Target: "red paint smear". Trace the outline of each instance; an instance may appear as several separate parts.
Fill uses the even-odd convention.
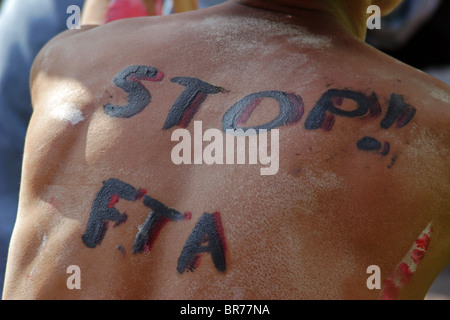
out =
[[[304,106],[302,98],[292,93],[289,93],[288,96],[292,106],[296,109],[295,110],[292,115],[287,124],[293,124],[299,122],[302,117],[304,113]]]
[[[399,128],[401,128],[408,124],[412,119],[414,116],[416,112],[416,110],[414,107],[410,107],[405,110],[405,111],[401,113],[397,119],[397,123],[396,127]]]
[[[157,74],[152,77],[144,77],[140,76],[140,77],[133,75],[134,74],[127,76],[127,78],[126,79],[131,82],[138,82],[143,81],[141,80],[148,81],[157,82],[163,80],[163,79],[165,76],[165,75],[162,71],[158,70],[157,69]]]
[[[422,260],[425,255],[425,251],[417,249],[416,249],[412,251],[410,255],[411,258],[416,265]]]
[[[400,279],[400,281],[399,279],[401,285],[406,285],[411,279],[413,275],[413,272],[411,271],[409,266],[405,263],[401,263],[397,268],[397,273]]]
[[[109,202],[107,206],[109,208],[113,208],[119,201],[119,196],[117,194],[113,194],[115,195],[112,195]]]
[[[256,108],[260,105],[263,100],[263,98],[259,98],[252,100],[251,103],[246,106],[240,114],[236,122],[238,126],[239,125],[245,125],[251,115]]]
[[[323,119],[321,125],[321,127],[324,131],[329,132],[333,128],[335,121],[335,116],[332,114],[326,114]]]
[[[339,106],[341,106],[343,102],[343,99],[345,98],[341,97],[333,97],[332,100],[333,104]]]
[[[146,189],[142,189],[140,188],[137,193],[135,197],[135,201],[140,200],[147,194],[147,190]]]
[[[213,215],[216,227],[216,230],[218,234],[221,241],[222,246],[224,254],[226,254],[226,250],[227,248],[225,235],[221,218],[221,216],[220,212],[215,212]]]
[[[381,115],[382,111],[381,105],[380,104],[374,92],[370,98],[369,98],[371,102],[370,110],[370,114],[369,118],[372,117],[376,117],[380,115]]]
[[[161,71],[158,70],[157,74],[151,79],[148,81],[161,81],[165,76],[165,74]]]
[[[201,104],[206,98],[207,95],[205,93],[199,92],[194,98],[193,102],[192,102],[188,108],[184,113],[182,118],[179,122],[178,125],[182,128],[187,128],[195,114],[196,114]]]
[[[113,0],[108,7],[107,12],[104,19],[104,23],[108,23],[117,20],[129,18],[148,16],[149,15],[145,5],[142,0]]]
[[[385,155],[389,154],[390,150],[390,143],[388,142],[384,142],[383,148],[381,152],[379,153],[383,156],[387,156]]]
[[[201,258],[202,256],[200,254],[196,254],[198,255],[195,255],[188,265],[185,270],[189,272],[193,272],[197,269],[200,264]]]
[[[392,280],[389,279],[384,282],[384,289],[382,294],[381,297],[382,300],[394,300],[398,297],[400,293],[400,289],[398,287]]]
[[[417,248],[422,249],[426,251],[428,248],[430,241],[430,236],[428,234],[424,234],[421,238],[418,238],[415,242],[415,246],[416,244]]]
[[[373,93],[372,96],[368,97],[368,98],[370,102],[370,106],[368,115],[362,117],[361,119],[365,120],[368,119],[379,116],[382,112],[382,109],[380,104],[375,93]]]
[[[184,215],[184,220],[191,220],[192,216],[192,213],[188,211],[189,212],[185,212]]]
[[[147,237],[146,242],[144,249],[145,252],[149,252],[152,248],[156,240],[164,226],[171,220],[165,217],[162,217],[157,221],[152,229],[149,233]]]

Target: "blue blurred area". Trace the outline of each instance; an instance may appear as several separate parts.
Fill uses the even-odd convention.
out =
[[[3,0],[0,15],[0,154],[0,288],[3,288],[5,266],[10,236],[15,222],[20,184],[21,168],[24,141],[28,123],[32,112],[29,88],[29,77],[31,66],[38,52],[52,37],[66,29],[66,21],[69,16],[66,12],[68,5],[82,5],[85,0]]]

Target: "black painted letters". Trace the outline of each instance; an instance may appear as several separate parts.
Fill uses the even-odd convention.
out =
[[[127,215],[119,212],[114,206],[122,199],[129,201],[143,200],[144,205],[152,210],[136,235],[132,250],[133,254],[150,251],[159,233],[166,223],[188,220],[192,217],[190,212],[183,214],[174,209],[168,207],[159,201],[145,194],[146,190],[138,189],[117,179],[109,179],[103,183],[103,186],[95,197],[86,230],[81,239],[87,248],[95,248],[100,245],[106,233],[109,221],[116,222],[115,227],[127,221]],[[186,243],[179,259],[177,269],[180,274],[187,270],[192,271],[198,266],[200,255],[208,252],[212,257],[216,269],[222,272],[226,272],[225,249],[225,240],[220,213],[217,212],[213,214],[204,213],[197,223]],[[123,247],[119,245],[120,251],[125,252]]]
[[[181,275],[186,271],[194,271],[202,253],[210,253],[216,269],[222,272],[226,272],[225,249],[225,245],[223,235],[223,231],[219,213],[210,214],[205,212],[199,220],[186,243],[178,260],[178,265],[177,270]]]
[[[152,81],[161,81],[165,75],[157,69],[150,66],[145,66],[137,65],[135,66],[129,66],[115,76],[114,81],[113,79],[115,85],[121,88],[128,93],[128,105],[124,106],[117,106],[110,103],[104,106],[105,113],[112,117],[121,118],[130,118],[144,110],[151,101],[152,97],[150,93],[140,82],[141,80]]]

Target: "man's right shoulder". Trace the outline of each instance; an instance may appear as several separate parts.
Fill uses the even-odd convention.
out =
[[[65,31],[57,35],[48,42],[45,45],[38,54],[35,59],[31,71],[30,82],[32,85],[38,74],[42,72],[51,73],[59,69],[59,63],[63,62],[65,58],[68,58],[67,54],[72,55],[76,54],[77,47],[73,45],[77,43],[75,37],[83,38],[87,31],[88,32],[99,27],[95,25],[90,25],[88,26],[84,26],[79,29],[74,29]]]
[[[141,17],[143,18],[125,19],[116,21],[103,25],[86,25],[78,29],[67,30],[59,34],[50,40],[41,50],[34,61],[31,74],[31,84],[36,76],[42,71],[62,76],[60,72],[65,70],[71,72],[78,66],[77,63],[80,63],[82,58],[86,61],[87,57],[102,58],[102,45],[112,41],[117,38],[127,38],[130,34],[129,30],[136,30],[140,28],[144,25],[149,26],[160,24],[160,19],[151,19],[159,17]]]

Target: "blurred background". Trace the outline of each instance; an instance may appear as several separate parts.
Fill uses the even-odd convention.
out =
[[[375,47],[405,63],[432,75],[433,76],[450,85],[450,0],[406,0],[391,14],[383,18],[381,29],[368,30],[367,42]],[[426,296],[426,300],[450,300],[450,266],[448,266],[434,283]]]
[[[67,20],[70,15],[66,12],[69,5],[77,5],[82,8],[85,0],[0,0],[0,292],[2,291],[8,246],[16,215],[20,182],[23,147],[27,126],[32,112],[28,81],[31,65],[39,50],[55,35],[67,29]],[[450,85],[450,0],[405,0],[391,15],[382,18],[381,29],[368,30],[367,43],[408,64],[432,75]],[[146,11],[155,15],[161,15],[202,8],[218,4],[225,1],[219,0],[152,0],[153,7]],[[450,300],[450,265],[435,282],[425,299],[434,300],[439,299]],[[110,3],[109,20],[99,21],[101,23],[125,17],[121,12],[123,3],[128,1],[134,5],[139,5],[140,0],[115,0]],[[88,0],[88,2],[104,2],[104,0]]]

